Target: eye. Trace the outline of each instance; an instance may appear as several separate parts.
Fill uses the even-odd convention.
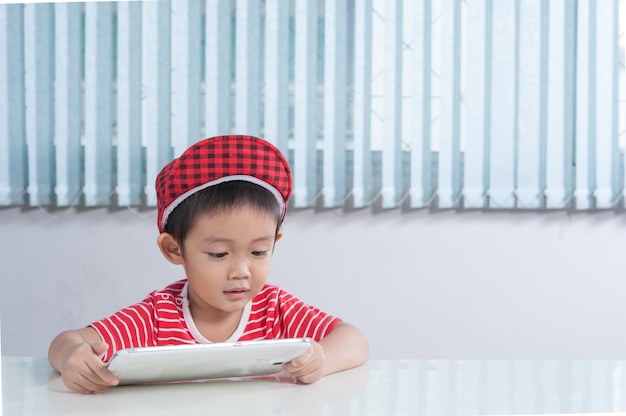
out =
[[[264,251],[252,251],[252,255],[257,257],[261,257],[267,255],[268,251],[266,250],[262,250]]]
[[[228,253],[226,252],[223,252],[219,253],[207,253],[210,257],[218,259],[221,258],[225,257]]]

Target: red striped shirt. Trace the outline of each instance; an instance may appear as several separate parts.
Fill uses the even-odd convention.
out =
[[[109,317],[90,324],[99,334],[103,341],[110,346],[103,361],[108,361],[116,350],[135,347],[192,344],[207,342],[201,335],[194,336],[195,328],[192,322],[188,323],[184,316],[187,303],[185,285],[187,280],[182,280],[169,285],[165,289],[152,292],[141,302],[123,309]],[[242,322],[245,326],[233,341],[308,337],[318,341],[325,337],[340,320],[307,304],[276,286],[266,284],[258,295],[252,299],[246,322]],[[241,320],[246,319],[245,310]]]

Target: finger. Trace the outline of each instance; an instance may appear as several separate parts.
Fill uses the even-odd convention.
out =
[[[314,360],[315,356],[316,356],[315,351],[315,346],[311,346],[303,353],[297,357],[287,364],[290,368],[294,370],[304,367]]]
[[[321,360],[314,359],[301,366],[291,366],[285,369],[293,376],[297,378],[304,377],[314,372],[323,366],[322,365]]]
[[[95,375],[96,379],[93,376],[89,378],[95,383],[109,386],[116,385],[119,383],[119,379],[107,369],[107,367],[102,360],[106,352],[109,348],[108,344],[102,341],[89,342],[93,351],[97,356],[97,360],[91,360],[88,362],[88,366]]]
[[[298,362],[294,361],[284,364],[283,367],[287,372],[291,374],[296,376],[304,371],[305,368],[310,365],[310,362],[301,362],[303,361]]]
[[[325,355],[322,346],[316,343],[309,349],[310,354],[303,354],[291,363],[291,365],[286,369],[291,375],[296,377],[300,382],[308,384],[318,380],[324,375],[324,369]]]
[[[88,394],[95,393],[105,390],[108,386],[98,384],[93,382],[86,377],[82,376],[80,379],[73,382],[74,390],[80,393],[84,394]]]
[[[67,387],[76,391],[87,393],[96,391],[100,391],[110,386],[118,383],[118,379],[104,367],[104,363],[96,357],[86,362],[82,362],[80,366],[72,368],[71,371],[66,371],[64,374],[64,381]],[[102,374],[102,369],[99,368],[104,368],[105,374]],[[80,386],[76,388],[75,386]]]
[[[72,382],[65,385],[71,390],[77,393],[84,394],[89,394],[94,392],[92,391],[91,391],[76,382]]]
[[[96,361],[87,363],[88,368],[88,372],[85,373],[85,376],[92,382],[97,385],[101,385],[106,387],[115,385],[119,384],[119,379],[112,373],[108,370],[106,365],[99,359]]]
[[[291,369],[290,374],[296,377],[300,377],[308,374],[314,371],[320,366],[315,363],[316,362],[312,362],[302,367],[296,367]]]
[[[106,343],[102,341],[97,341],[93,342],[90,342],[89,344],[95,354],[101,359],[103,359],[109,347],[110,346]]]
[[[309,371],[304,372],[296,377],[299,381],[305,384],[309,384],[315,382],[319,380],[323,377],[323,371],[321,367],[308,368]]]
[[[68,375],[63,378],[64,383],[69,389],[78,393],[87,394],[96,392],[104,390],[108,386],[102,385],[95,383],[89,379],[89,377],[79,373]]]

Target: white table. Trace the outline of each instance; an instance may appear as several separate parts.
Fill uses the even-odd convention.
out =
[[[626,412],[626,361],[512,361],[374,360],[359,368],[326,377],[312,385],[297,384],[286,374],[259,379],[210,381],[160,385],[115,387],[99,394],[83,395],[68,392],[57,374],[52,371],[45,358],[28,358],[4,356],[2,360],[3,415],[142,415],[185,415],[189,414],[220,415],[482,415],[569,413],[607,413]]]

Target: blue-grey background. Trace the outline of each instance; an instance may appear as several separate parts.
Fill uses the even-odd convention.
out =
[[[362,328],[370,339],[373,357],[464,358],[621,358],[626,352],[624,253],[626,242],[626,218],[612,213],[577,214],[553,213],[401,213],[395,210],[375,214],[368,210],[350,213],[317,211],[290,211],[284,225],[284,238],[277,244],[270,279],[299,297]],[[63,329],[79,327],[139,300],[150,291],[182,277],[182,271],[163,260],[155,242],[157,234],[154,211],[136,213],[127,210],[111,213],[104,209],[47,213],[40,210],[14,209],[0,210],[0,249],[3,265],[0,307],[3,355],[44,355],[51,338]]]

